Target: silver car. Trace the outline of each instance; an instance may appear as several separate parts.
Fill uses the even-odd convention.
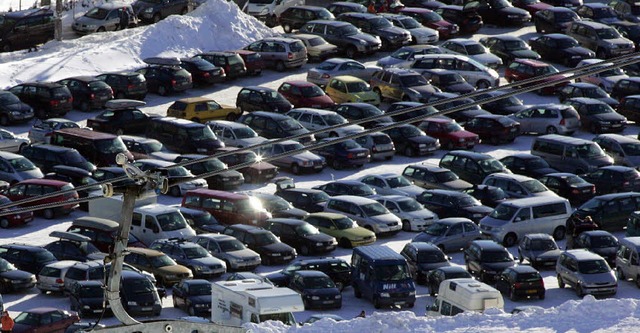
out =
[[[403,195],[388,195],[375,198],[375,200],[382,204],[402,221],[402,229],[405,231],[423,231],[430,225],[438,221],[438,216],[434,213],[426,208],[414,199]]]
[[[20,155],[13,153],[0,151],[0,179],[9,183],[12,184],[28,179],[37,178],[42,178],[45,176],[40,169],[28,159]]]
[[[28,138],[30,139],[32,144],[38,143],[42,143],[49,144],[51,136],[53,131],[65,128],[79,128],[80,126],[74,121],[63,118],[49,118],[49,119],[38,121],[33,125],[28,134]]]
[[[382,174],[365,176],[360,179],[361,182],[370,186],[380,195],[400,195],[414,198],[426,190],[425,189],[415,185],[409,180],[402,175],[391,173],[386,173]]]
[[[577,131],[581,125],[579,116],[577,112],[572,106],[560,104],[543,104],[528,107],[508,116],[510,118],[519,122],[521,133],[557,134],[570,135]]]
[[[300,122],[299,123],[310,131],[315,131],[338,125],[345,125],[339,128],[332,129],[323,133],[317,133],[315,138],[334,137],[339,137],[364,132],[364,127],[357,125],[346,125],[349,122],[343,117],[334,111],[310,108],[295,108],[285,114]]]
[[[260,149],[260,154],[264,157],[269,157],[287,153],[295,150],[304,149],[304,150],[297,153],[271,160],[270,163],[283,168],[289,168],[293,174],[300,174],[304,171],[321,172],[326,165],[325,159],[318,155],[307,150],[305,148],[301,143],[292,140],[288,140],[269,145]]]
[[[379,132],[380,133],[370,133],[366,135],[360,136],[354,139],[361,147],[369,149],[371,155],[371,159],[375,159],[378,160],[382,159],[387,160],[391,160],[396,153],[395,146],[391,138],[387,134]]]
[[[567,285],[574,288],[578,297],[582,297],[587,294],[596,295],[614,295],[617,291],[617,277],[604,258],[599,255],[584,249],[579,250],[569,250],[562,253],[559,258],[556,265],[556,271],[559,288],[563,288]]]
[[[382,58],[377,61],[376,65],[383,68],[390,67],[405,67],[410,65],[415,59],[415,55],[430,54],[438,54],[443,53],[443,49],[441,47],[433,45],[410,45],[408,46],[404,46],[398,49],[389,55]]]
[[[491,53],[488,48],[487,48],[479,42],[471,39],[461,38],[454,38],[446,41],[440,45],[444,53],[463,55],[468,57],[490,68],[496,69],[504,63],[501,58]]]
[[[267,138],[258,135],[252,128],[247,125],[235,122],[224,120],[211,120],[205,124],[224,142],[226,147],[235,147],[240,148],[253,146],[267,141]]]
[[[309,82],[314,83],[322,87],[326,86],[332,77],[344,75],[354,76],[368,82],[373,74],[382,68],[375,66],[367,66],[355,60],[344,58],[332,58],[325,61],[308,71],[306,80]]]
[[[622,68],[616,68],[614,67],[602,72],[590,74],[586,76],[576,79],[576,82],[584,82],[591,83],[600,87],[608,93],[612,93],[611,92],[614,86],[619,80],[625,78],[629,78],[629,75],[626,74]],[[601,63],[597,68],[613,66],[613,63],[606,63],[601,59],[584,59],[577,64],[575,68]]]
[[[254,251],[248,248],[234,237],[228,235],[208,233],[195,236],[189,240],[201,246],[211,253],[215,257],[222,260],[226,263],[228,270],[239,270],[250,271],[256,268],[261,262],[260,255]]]
[[[83,16],[76,19],[72,25],[72,30],[79,35],[84,35],[97,32],[115,31],[120,29],[121,14],[123,10],[127,11],[129,19],[129,23],[127,27],[135,27],[138,23],[137,18],[130,4],[126,4],[121,2],[113,2],[109,3],[104,3],[91,9]]]
[[[15,153],[21,153],[22,149],[30,144],[30,140],[27,138],[22,138],[18,137],[13,133],[4,129],[0,129],[0,151],[3,151]]]
[[[481,232],[477,225],[472,221],[466,218],[457,217],[441,219],[428,227],[427,229],[412,239],[412,242],[431,242],[440,248],[444,251],[458,251],[469,246],[471,242],[481,238]]]

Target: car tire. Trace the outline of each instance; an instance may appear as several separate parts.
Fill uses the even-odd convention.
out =
[[[478,90],[482,89],[486,89],[490,87],[492,85],[486,80],[480,80],[476,83],[476,87]]]
[[[282,26],[284,32],[287,33],[291,33],[292,29],[291,25],[288,23],[284,23]]]
[[[409,221],[407,220],[403,220],[402,223],[402,230],[406,232],[410,232],[411,230],[411,225]]]
[[[627,280],[626,279],[626,278],[623,271],[619,268],[621,267],[617,267],[616,269],[616,273],[618,280],[623,281]]]
[[[174,297],[172,297],[173,301],[173,306],[174,308],[178,308],[179,307],[176,301],[176,298]]]
[[[174,197],[179,197],[181,196],[181,192],[179,186],[175,185],[177,186],[174,186],[170,187],[169,192],[170,195]]]
[[[12,46],[10,43],[5,43],[4,45],[3,43],[2,49],[1,47],[3,53],[4,52],[9,52],[13,51],[13,47]]]
[[[512,286],[509,290],[509,299],[512,301],[516,301],[518,298],[514,288]]]
[[[357,53],[357,49],[353,46],[348,46],[345,52],[346,57],[352,59],[353,59],[356,57]]]
[[[582,286],[580,285],[582,284],[577,284],[575,288],[576,295],[581,298],[585,296],[585,294]]]
[[[102,27],[100,27],[95,31],[100,32],[106,32],[106,28],[101,26]]]
[[[559,226],[555,228],[553,234],[553,238],[556,240],[561,240],[565,238],[566,234],[566,228],[563,226]]]
[[[308,246],[304,245],[303,244],[300,248],[300,254],[306,256],[308,256],[310,253]]]
[[[182,9],[180,13],[182,15],[184,15],[188,13],[188,9],[189,8],[186,7],[182,8]]]
[[[346,249],[352,248],[352,245],[350,241],[346,238],[342,238],[339,242],[340,247],[342,247]]]
[[[565,288],[565,284],[561,276],[558,273],[557,277],[558,287],[561,289]]]
[[[517,239],[517,235],[513,233],[509,233],[504,237],[503,241],[503,245],[506,247],[511,247],[516,244]]]
[[[167,96],[168,90],[165,86],[161,85],[159,87],[158,85],[157,91],[158,95],[163,96]]]
[[[358,285],[353,285],[354,295],[355,298],[362,298],[362,294],[360,290],[357,286]]]
[[[49,220],[54,218],[55,217],[55,213],[53,209],[51,208],[46,208],[48,209],[44,209],[43,214],[44,218]]]
[[[195,316],[195,310],[193,306],[189,306],[188,309],[188,314],[191,316]]]
[[[546,130],[546,134],[557,134],[558,132],[557,128],[554,127],[556,126],[548,126]]]
[[[226,120],[231,121],[236,121],[236,120],[238,117],[239,116],[234,113],[230,113],[226,116]]]
[[[285,65],[283,61],[278,61],[275,66],[276,71],[280,72],[284,72],[286,69]]]
[[[0,228],[6,229],[7,228],[10,226],[9,220],[7,218],[4,218],[0,219]]]
[[[10,122],[9,119],[10,118],[6,115],[2,115],[1,117],[0,115],[0,125],[3,126],[8,126]]]
[[[291,172],[296,175],[300,175],[301,171],[299,166],[297,166],[299,165],[295,163],[291,165]]]
[[[414,157],[415,155],[414,149],[412,147],[408,146],[407,146],[404,151],[404,155],[408,157]]]
[[[153,23],[156,23],[160,21],[161,19],[160,15],[159,13],[155,13],[157,14],[153,15],[152,20]]]
[[[335,170],[339,170],[342,169],[342,166],[338,160],[334,159],[332,162],[332,166]]]
[[[337,289],[342,292],[344,290],[345,286],[346,285],[342,282],[338,282],[340,281],[334,283]]]

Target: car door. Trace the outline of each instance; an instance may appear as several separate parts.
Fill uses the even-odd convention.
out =
[[[468,244],[475,240],[479,237],[480,233],[478,227],[475,223],[471,222],[462,222],[463,227],[464,231],[463,238],[463,243],[462,247],[465,248],[469,245]]]
[[[464,227],[462,223],[456,223],[451,226],[448,230],[446,236],[447,248],[452,249],[457,249],[464,248],[469,244],[467,243],[464,231]]]
[[[20,145],[23,143],[17,139],[13,134],[7,131],[0,129],[0,151],[17,152],[19,151]]]
[[[543,227],[544,221],[542,220],[538,220],[532,219],[531,208],[529,207],[523,207],[518,211],[514,217],[513,222],[513,229],[516,233],[518,242],[524,235],[531,233],[540,232],[546,232],[547,230]]]

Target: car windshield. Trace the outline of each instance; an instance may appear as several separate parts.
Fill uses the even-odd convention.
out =
[[[597,103],[593,104],[587,105],[586,112],[587,115],[594,115],[601,114],[614,113],[615,111],[608,104],[602,103]]]
[[[34,313],[22,312],[14,319],[14,323],[17,324],[29,326],[39,326],[40,324],[40,314]]]
[[[596,144],[584,144],[582,145],[576,146],[576,150],[579,156],[585,158],[593,158],[602,157],[606,156],[606,155],[602,149]]]
[[[168,176],[173,177],[191,177],[194,175],[188,170],[182,166],[178,167],[174,167],[167,169]]]
[[[15,171],[20,172],[24,171],[33,170],[37,168],[31,161],[26,158],[22,157],[18,157],[7,161]]]
[[[460,131],[463,131],[463,129],[458,123],[454,122],[450,122],[446,124],[445,123],[444,132],[448,133]]]
[[[624,151],[625,155],[632,156],[640,156],[640,143],[624,143],[620,145],[623,151]]]
[[[304,287],[306,289],[318,289],[335,288],[335,284],[330,278],[326,277],[317,277],[313,276],[315,277],[308,277],[303,279]]]
[[[348,122],[346,119],[341,116],[337,114],[328,114],[320,116],[322,117],[322,118],[328,126],[332,126],[336,125],[345,124]]]
[[[148,278],[138,278],[134,279],[122,280],[127,282],[122,284],[124,291],[128,294],[145,294],[153,292],[156,289]]]
[[[445,85],[445,86],[450,85],[462,83],[466,82],[466,81],[460,74],[456,73],[448,73],[440,75],[439,74],[439,78],[440,84]]]
[[[408,75],[400,76],[400,80],[402,84],[406,87],[410,87],[428,85],[428,81],[421,75],[420,74],[416,74],[414,75]]]
[[[490,263],[503,262],[508,262],[513,260],[508,252],[509,251],[487,251],[482,253],[481,257],[482,261]]]
[[[350,191],[352,195],[361,196],[371,196],[375,194],[371,187],[365,184],[361,184],[361,185],[354,184],[354,185],[349,186]]]
[[[79,295],[82,297],[93,298],[103,298],[104,296],[104,290],[102,286],[100,285],[94,285],[90,286],[85,286],[81,287],[79,291]]]
[[[197,226],[214,225],[219,225],[218,221],[209,213],[203,210],[201,214],[194,215],[189,217],[189,219],[192,219],[194,224]]]
[[[618,242],[616,238],[612,236],[608,235],[605,235],[601,236],[591,236],[590,239],[590,248],[601,248],[618,247]]]
[[[51,252],[47,251],[40,251],[35,254],[35,258],[36,262],[41,263],[43,262],[56,261],[56,259],[54,255]]]
[[[549,239],[542,239],[538,240],[532,240],[531,242],[530,249],[534,251],[549,251],[558,249],[557,245],[553,240]]]
[[[377,202],[368,204],[362,205],[360,205],[360,207],[366,216],[370,217],[388,214],[389,212],[383,205]]]
[[[237,158],[238,162],[239,163],[256,162],[258,158],[257,154],[255,152],[251,151],[246,151],[242,153],[236,153],[235,156]]]
[[[376,280],[387,281],[401,281],[411,279],[410,275],[407,268],[406,264],[404,265],[386,265],[374,266],[374,273]]]
[[[310,194],[310,198],[313,203],[325,202],[329,200],[330,196],[324,192],[316,192],[318,193],[314,193]]]
[[[246,248],[244,244],[243,243],[236,239],[229,239],[231,240],[227,240],[219,242],[218,244],[222,252],[229,252],[242,250]]]
[[[254,234],[255,241],[255,245],[260,246],[268,245],[270,244],[277,243],[278,241],[277,237],[271,233],[269,232],[261,232],[263,233],[258,233]]]
[[[329,71],[332,70],[338,66],[338,64],[332,61],[325,61],[317,66],[316,69],[321,70]]]
[[[249,197],[249,198],[241,200],[236,201],[235,206],[237,212],[242,213],[247,213],[252,214],[264,210],[264,208],[260,200],[254,197]]]
[[[424,22],[428,22],[429,23],[442,21],[444,20],[441,15],[433,11],[429,12],[421,13],[421,17]]]
[[[400,126],[400,131],[404,137],[409,138],[420,136],[426,136],[426,134],[421,130],[413,126],[402,126],[401,128]]]
[[[86,17],[99,20],[104,20],[107,16],[109,13],[109,11],[105,9],[97,7],[95,7],[91,9],[85,14]]]
[[[420,263],[436,263],[448,261],[445,255],[440,251],[418,251],[417,256],[417,262]]]
[[[527,159],[525,164],[527,169],[533,170],[536,169],[547,168],[551,167],[549,165],[544,159],[540,158],[533,158],[531,159]]]
[[[369,84],[364,81],[355,81],[353,82],[346,82],[347,90],[350,93],[367,92],[371,91],[371,88]]]
[[[167,266],[172,266],[176,265],[175,260],[174,262],[171,258],[164,254],[162,254],[162,255],[150,257],[150,261],[153,268],[159,268]]]
[[[567,184],[572,185],[578,185],[589,184],[589,183],[580,177],[576,175],[572,175],[572,176],[563,177],[567,183]]]
[[[79,247],[82,252],[87,254],[98,253],[101,251],[91,243],[87,242],[83,242]]]
[[[512,6],[508,1],[504,0],[496,0],[492,2],[492,9],[500,9],[509,7],[513,7]]]
[[[296,227],[295,230],[296,234],[301,236],[314,235],[315,235],[320,233],[318,229],[312,225],[307,223],[305,223]]]
[[[527,44],[524,41],[520,40],[505,40],[504,43],[505,49],[509,51],[526,50],[530,49],[529,48]]]
[[[97,140],[96,145],[97,151],[106,154],[112,154],[123,153],[128,151],[126,147],[120,137],[115,138],[111,139]]]
[[[288,118],[278,121],[278,123],[283,130],[287,131],[298,130],[303,128],[302,125],[293,119],[289,118]]]
[[[6,272],[16,270],[15,266],[6,260],[2,259],[1,261],[0,259],[0,272]]]
[[[489,159],[484,159],[479,161],[478,163],[480,167],[484,172],[488,174],[492,173],[501,172],[505,170],[504,166],[498,160],[491,158]]]
[[[304,149],[304,145],[300,144],[302,143],[297,143],[285,144],[281,144],[283,151],[287,152],[300,149]]]
[[[188,135],[189,139],[193,141],[212,140],[217,140],[217,138],[215,134],[211,130],[208,126],[203,126],[201,127],[191,128],[187,130]]]
[[[189,295],[195,296],[204,295],[211,295],[211,284],[209,283],[204,283],[202,284],[193,284],[189,285]]]
[[[346,150],[361,148],[361,146],[354,140],[346,140],[342,142],[337,144],[341,149]]]
[[[20,103],[20,99],[18,97],[11,93],[6,92],[4,93],[0,93],[0,104],[3,105],[8,105],[13,104]]]
[[[402,17],[398,19],[401,23],[404,28],[406,29],[410,29],[423,28],[423,26],[416,20],[412,17]]]
[[[511,220],[513,216],[517,213],[518,209],[518,208],[510,205],[506,205],[502,204],[504,205],[498,205],[489,215],[489,217],[500,220],[509,221]]]
[[[397,202],[398,205],[400,209],[404,212],[410,212],[423,210],[424,208],[421,204],[414,199],[412,198],[407,198]]]
[[[435,236],[441,236],[445,234],[449,228],[449,224],[439,223],[435,223],[427,227],[427,228],[424,232],[427,234]]]
[[[293,206],[289,202],[278,196],[273,195],[272,197],[266,198],[260,200],[263,207],[269,211],[275,211],[288,210],[293,208]]]
[[[194,246],[192,247],[187,247],[183,248],[183,250],[185,254],[188,259],[196,259],[210,257],[211,255],[209,252],[200,246]]]
[[[538,76],[554,73],[558,73],[558,70],[554,67],[550,65],[545,65],[547,66],[535,67],[534,69],[535,75]]]
[[[325,95],[324,91],[319,87],[316,85],[309,85],[311,86],[306,86],[300,87],[300,89],[302,96],[307,98],[323,96]]]
[[[390,55],[391,58],[393,58],[401,60],[405,60],[415,53],[414,52],[403,48],[397,50]]]
[[[548,191],[548,189],[541,183],[537,180],[533,179],[531,180],[527,180],[520,183],[523,186],[531,193],[538,193]]]
[[[261,91],[260,93],[263,97],[264,101],[268,103],[278,103],[287,102],[287,101],[281,94],[276,91]]]
[[[390,21],[382,17],[377,17],[369,20],[368,20],[370,24],[373,29],[380,29],[392,27],[393,25]]]
[[[488,53],[487,49],[481,44],[478,43],[474,44],[466,45],[465,48],[468,55],[478,55]]]
[[[349,218],[345,217],[341,218],[335,219],[333,221],[336,226],[338,230],[342,230],[354,228],[358,227],[358,226],[355,221]]]
[[[350,24],[349,25],[345,25],[339,28],[338,31],[339,32],[338,35],[346,36],[355,35],[360,33],[360,30],[358,29],[354,26]]]
[[[448,182],[457,180],[460,178],[454,172],[447,170],[448,171],[439,172],[435,174],[436,180],[440,183]]]
[[[570,38],[563,38],[557,40],[557,45],[558,49],[563,49],[577,47],[579,46],[578,42],[574,39]]]
[[[596,33],[600,39],[614,39],[621,38],[621,36],[618,32],[618,31],[612,28],[601,28],[603,29],[598,29],[597,28]]]
[[[585,274],[594,274],[607,273],[611,271],[610,267],[608,265],[605,260],[601,259],[595,260],[584,260],[578,261],[578,272]]]
[[[210,159],[204,162],[199,163],[196,165],[200,165],[203,166],[206,172],[221,170],[225,169],[228,167],[222,162],[216,158],[212,159]]]
[[[179,230],[187,228],[186,220],[184,219],[183,215],[177,211],[168,213],[161,214],[156,217],[161,229],[164,231],[172,231]]]
[[[236,128],[232,130],[234,134],[237,139],[244,139],[253,138],[258,136],[256,132],[252,129],[249,127],[239,127],[241,128]]]
[[[315,47],[313,46],[318,46],[326,44],[328,44],[328,42],[322,38],[320,37],[314,37],[316,38],[311,38],[307,40],[310,46]]]
[[[412,185],[410,181],[404,177],[397,175],[399,176],[395,176],[387,178],[386,177],[386,181],[390,188],[394,188],[411,186]]]

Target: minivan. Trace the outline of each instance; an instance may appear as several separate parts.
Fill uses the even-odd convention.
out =
[[[416,291],[414,282],[411,276],[409,268],[405,258],[401,255],[390,248],[385,246],[379,246],[372,245],[368,246],[361,246],[353,249],[351,260],[352,272],[352,284],[356,298],[364,297],[372,301],[376,309],[386,306],[404,306],[410,308],[414,306],[416,299]]]
[[[538,180],[527,176],[516,174],[494,173],[489,175],[484,179],[483,184],[484,185],[494,186],[502,189],[509,198],[522,198],[531,197],[552,196],[554,197],[558,195],[549,189]]]
[[[80,168],[81,169],[90,172],[96,171],[96,166],[80,154],[76,149],[46,144],[39,144],[25,147],[22,151],[22,155],[38,167],[44,174],[54,171],[54,166],[61,165]]]
[[[633,53],[636,47],[632,41],[624,37],[616,30],[612,27],[605,24],[587,20],[581,20],[579,21],[573,21],[567,29],[566,34],[574,38],[583,46],[596,52],[596,57],[600,59],[606,59]]]
[[[447,153],[442,157],[439,163],[440,167],[446,168],[452,171],[462,179],[473,184],[480,184],[489,174],[501,172],[504,173],[512,173],[500,161],[488,154],[469,151],[455,150]]]
[[[599,255],[584,249],[578,250],[568,250],[562,253],[559,258],[556,265],[556,270],[559,288],[561,289],[568,285],[574,288],[578,297],[582,297],[588,293],[595,296],[604,295],[615,295],[617,291],[617,279],[613,271],[607,263],[606,260]]]
[[[449,279],[442,282],[439,287],[438,294],[433,304],[427,308],[427,315],[432,316],[442,315],[449,316],[453,316],[466,311],[482,312],[490,308],[504,309],[504,300],[500,292],[489,285],[471,278],[457,278],[455,279]]]
[[[119,223],[115,221],[107,219],[90,216],[82,216],[72,221],[72,225],[68,227],[67,232],[80,234],[88,237],[92,239],[91,243],[102,252],[106,253],[110,253],[113,249],[119,228]],[[130,234],[129,235],[127,247],[145,247],[134,235]]]
[[[121,139],[117,135],[79,128],[65,128],[54,131],[51,138],[51,144],[75,149],[90,162],[98,166],[110,166],[116,164],[116,155],[121,153],[125,155],[129,161],[133,161],[133,155],[129,152]]]
[[[385,235],[392,235],[398,233],[401,229],[401,222],[399,218],[393,214],[381,204],[375,200],[358,196],[348,195],[338,195],[329,199],[323,211],[343,214],[356,221],[359,225],[376,233],[376,236]]]
[[[178,153],[184,154],[189,153],[207,154],[212,155],[216,150],[225,146],[223,142],[213,133],[209,127],[203,124],[188,120],[171,117],[157,117],[152,118],[147,128],[146,137],[158,140],[167,148]]]
[[[54,38],[54,13],[50,8],[43,7],[41,8],[34,8],[22,11],[5,12],[0,15],[0,50],[3,52],[10,52],[16,50],[31,48]]]
[[[257,52],[265,61],[268,66],[273,68],[279,72],[283,72],[287,69],[301,67],[307,63],[307,50],[303,43],[297,39],[282,37],[268,37],[254,42],[245,47],[246,50]]]
[[[131,221],[131,233],[143,243],[148,246],[156,239],[183,238],[191,237],[196,235],[195,231],[189,226],[177,207],[163,205],[161,204],[151,204],[134,208],[133,215]]]
[[[257,199],[241,193],[232,193],[225,191],[203,189],[189,190],[184,196],[182,202],[182,207],[204,210],[209,212],[221,223],[228,225],[237,224],[260,225],[273,216],[263,208]]]
[[[629,218],[634,211],[640,210],[640,193],[636,192],[623,192],[596,196],[584,203],[572,213],[571,218],[583,219],[587,216],[591,216],[593,220],[601,229],[609,231],[620,231],[626,226]]]
[[[640,141],[634,138],[632,138],[619,134],[599,134],[592,140],[595,142],[604,150],[606,154],[613,158],[615,164],[632,167],[636,167],[640,165]]]
[[[531,154],[542,157],[551,167],[563,172],[569,172],[580,175],[597,170],[600,167],[613,164],[613,159],[606,154],[597,143],[588,140],[555,134],[548,134],[534,138],[531,149]]]
[[[564,198],[555,196],[549,196],[547,197],[536,197],[511,200],[503,202],[496,207],[492,213],[480,220],[480,229],[483,235],[503,244],[507,247],[515,245],[524,235],[532,233],[546,233],[554,236],[555,240],[562,240],[565,236],[565,225],[572,212],[571,206],[568,200]]]
[[[638,287],[640,287],[640,237],[627,237],[620,240],[615,262],[618,280],[625,281],[630,279],[635,282]]]

